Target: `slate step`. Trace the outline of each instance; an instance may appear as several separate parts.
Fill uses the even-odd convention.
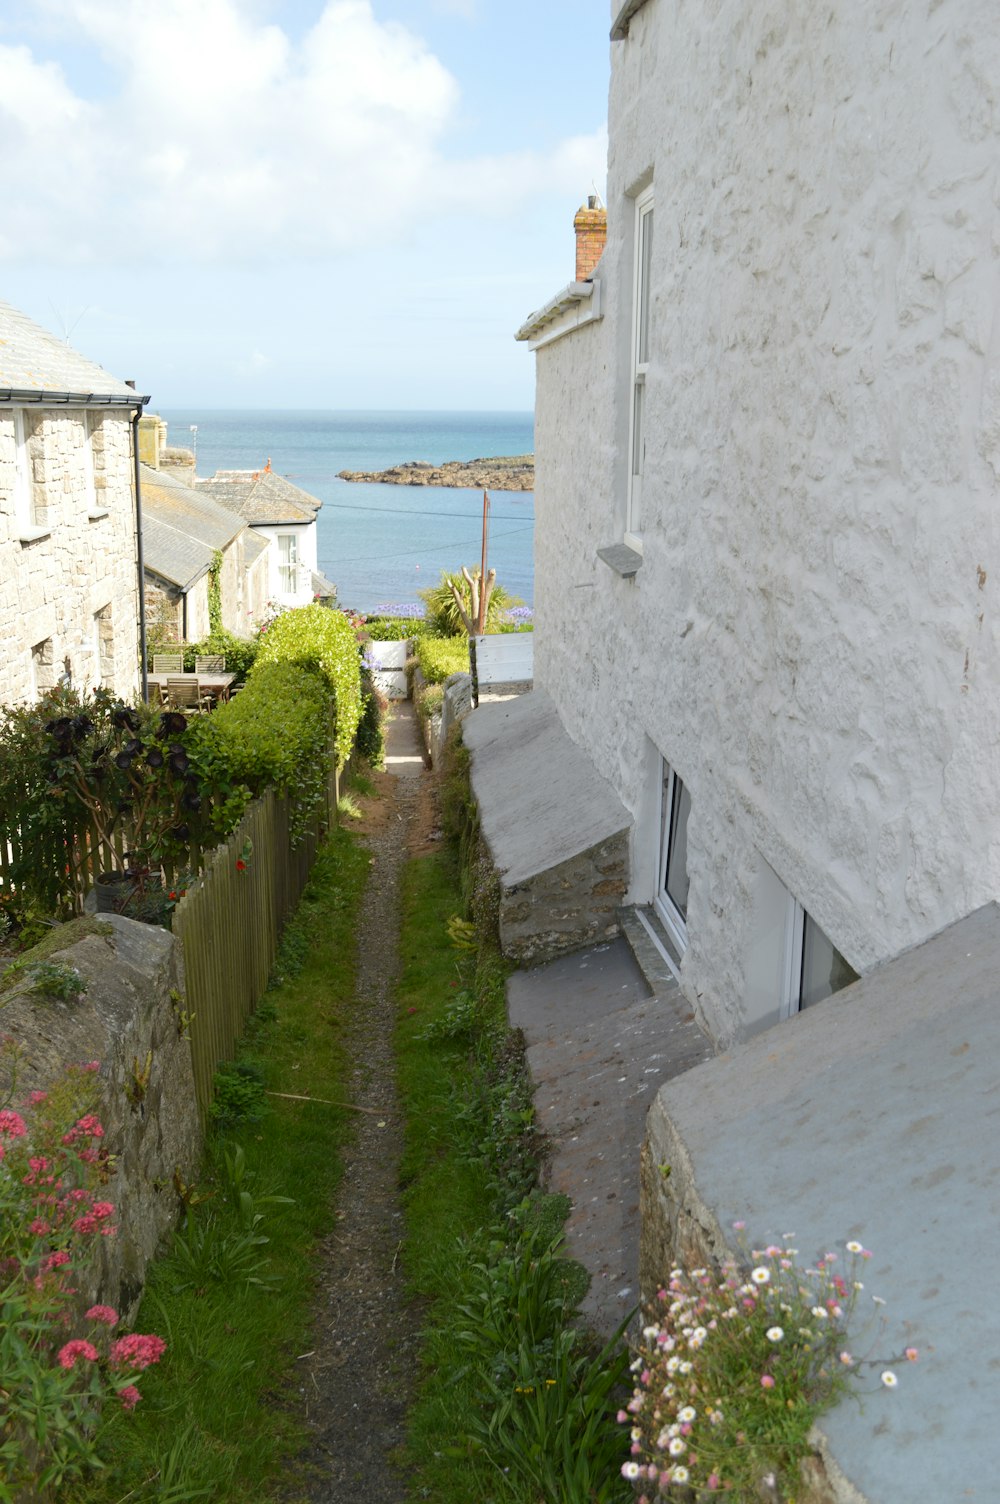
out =
[[[589,1270],[592,1284],[582,1310],[599,1332],[609,1335],[637,1302],[638,1266],[639,1156],[648,1108],[662,1083],[706,1058],[710,1051],[674,978],[655,995],[625,940],[619,939],[511,976],[507,991],[509,1021],[525,1034],[538,1125],[549,1141],[546,1187],[569,1196],[573,1208],[567,1224],[567,1250]]]

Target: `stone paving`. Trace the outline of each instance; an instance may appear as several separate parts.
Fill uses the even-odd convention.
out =
[[[591,1287],[581,1309],[598,1331],[609,1335],[629,1314],[638,1300],[639,1166],[646,1114],[659,1086],[708,1057],[710,1049],[672,975],[662,964],[650,979],[640,967],[626,938],[620,938],[515,974],[508,981],[508,1013],[511,1024],[524,1032],[539,1126],[548,1138],[550,1152],[545,1175],[547,1189],[568,1195],[573,1207],[566,1229],[568,1250],[591,1274]]]

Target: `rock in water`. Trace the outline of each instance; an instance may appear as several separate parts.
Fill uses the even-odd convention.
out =
[[[435,486],[503,491],[531,491],[534,487],[534,465],[533,454],[510,457],[483,458],[465,462],[455,461],[436,466],[426,462],[413,461],[378,472],[340,471],[338,477],[346,481],[418,486]]]

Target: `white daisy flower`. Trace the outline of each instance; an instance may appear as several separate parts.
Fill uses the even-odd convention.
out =
[[[846,1250],[854,1255],[862,1253],[862,1244],[857,1241],[853,1240],[846,1243]]]
[[[779,1326],[773,1326],[767,1330],[766,1335],[769,1341],[776,1343],[780,1342],[784,1336],[784,1330]]]
[[[881,1383],[888,1388],[893,1388],[897,1386],[898,1380],[895,1374],[891,1370],[886,1370],[881,1373]]]
[[[693,1406],[687,1405],[682,1408],[678,1413],[678,1420],[683,1424],[692,1422],[696,1419],[697,1411]]]
[[[671,1438],[668,1449],[671,1456],[677,1457],[683,1454],[686,1449],[686,1442],[681,1436],[676,1436]]]
[[[671,1475],[672,1481],[681,1484],[688,1482],[689,1474],[688,1469],[682,1465],[677,1465],[671,1471]]]
[[[753,1269],[750,1277],[753,1282],[758,1285],[762,1285],[770,1282],[771,1275],[768,1269],[763,1266],[759,1266]]]
[[[640,1471],[639,1464],[633,1461],[628,1461],[622,1465],[621,1470],[622,1476],[630,1480],[638,1479]]]

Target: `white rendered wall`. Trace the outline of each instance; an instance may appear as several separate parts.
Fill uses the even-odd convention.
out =
[[[818,11],[812,0],[718,0],[710,6],[648,0],[613,51],[604,319],[539,350],[536,434],[536,681],[554,696],[568,727],[637,816],[632,894],[650,897],[657,752],[664,753],[691,790],[689,942],[682,983],[719,1039],[737,1032],[755,943],[753,913],[763,858],[857,969],[866,970],[1000,893],[1000,662],[996,613],[1000,495],[1000,14],[994,0],[850,0]],[[631,584],[595,560],[596,547],[622,538],[631,284],[631,192],[653,177],[655,196],[654,294],[643,566]]]
[[[26,703],[36,698],[31,648],[44,641],[52,642],[51,674],[56,682],[67,678],[77,690],[92,689],[99,681],[93,614],[110,605],[113,639],[110,688],[124,697],[133,698],[138,688],[138,620],[136,542],[130,412],[112,408],[94,418],[100,425],[89,466],[83,449],[87,440],[83,410],[44,409],[34,462],[37,496],[45,495],[46,521],[40,535],[25,542],[14,514],[15,432],[13,411],[0,408],[0,673],[0,704]]]

